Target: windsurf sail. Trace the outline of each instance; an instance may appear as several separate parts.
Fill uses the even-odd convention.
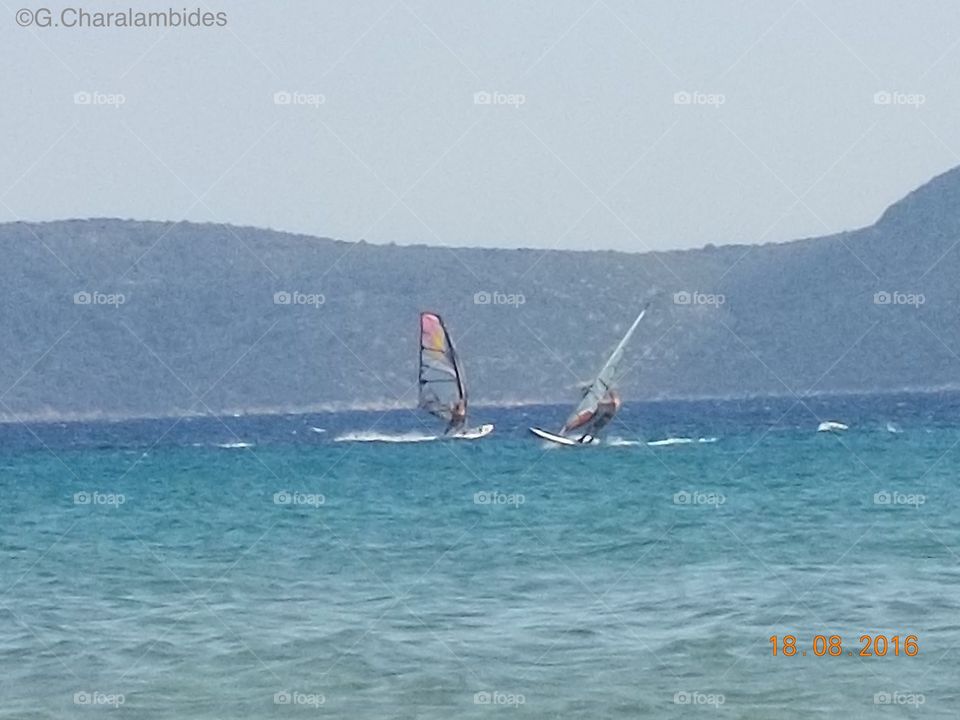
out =
[[[440,316],[430,312],[422,312],[420,316],[419,402],[418,407],[448,422],[448,431],[462,427],[466,420],[467,396],[460,362],[449,334]]]
[[[618,366],[622,359],[624,350],[636,328],[645,315],[647,308],[644,307],[605,363],[594,380],[584,388],[581,401],[565,423],[560,432],[561,435],[569,435],[575,431],[581,438],[600,429],[610,421],[620,408],[620,400],[613,387],[617,379]]]

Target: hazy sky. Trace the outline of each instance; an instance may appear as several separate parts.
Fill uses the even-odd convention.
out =
[[[226,28],[128,29],[22,28],[16,10],[42,4],[1,0],[0,39],[6,60],[0,76],[0,220],[105,216],[144,219],[215,221],[378,242],[646,250],[728,243],[778,241],[858,227],[873,222],[887,205],[940,172],[960,163],[960,6],[955,3],[798,0],[635,2],[627,0],[456,3],[439,0],[356,2],[228,2],[204,7],[227,15]],[[167,4],[98,2],[86,11],[166,10]],[[66,5],[47,4],[56,22]]]

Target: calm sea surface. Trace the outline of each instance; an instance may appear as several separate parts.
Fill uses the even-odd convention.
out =
[[[905,395],[713,403],[635,404],[625,409],[602,446],[567,449],[546,447],[524,432],[529,424],[559,425],[567,408],[475,409],[473,422],[496,422],[495,435],[478,442],[426,440],[434,424],[410,412],[2,426],[0,435],[0,718],[33,718],[661,718],[958,717],[960,709],[960,397]],[[887,655],[860,657],[862,635],[886,637]],[[816,635],[840,636],[837,656],[815,654]],[[840,434],[815,432],[821,420],[843,421],[851,428]],[[797,655],[782,655],[786,635],[796,636]],[[916,636],[917,655],[904,653],[906,636]],[[781,653],[773,657],[770,636],[777,635]]]

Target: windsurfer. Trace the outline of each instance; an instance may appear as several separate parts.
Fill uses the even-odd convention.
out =
[[[446,431],[447,434],[462,429],[466,421],[466,401],[462,398],[451,407],[451,418]]]
[[[588,410],[578,415],[573,423],[564,427],[562,433],[568,433],[573,430],[579,430],[583,433],[577,442],[591,442],[597,433],[610,423],[620,408],[621,402],[618,394],[613,389],[608,389],[597,404],[596,410]]]
[[[531,432],[539,437],[563,444],[590,444],[594,442],[597,434],[613,420],[620,408],[621,400],[612,387],[618,376],[617,370],[627,344],[636,328],[647,312],[645,306],[607,360],[594,380],[584,388],[580,402],[564,424],[558,435],[546,432],[538,428],[531,428]]]
[[[608,390],[598,405],[593,421],[591,429],[592,433],[595,434],[607,425],[614,417],[620,408],[621,402],[618,394],[613,390]]]

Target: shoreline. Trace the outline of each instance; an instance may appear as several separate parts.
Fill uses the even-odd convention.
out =
[[[155,414],[124,414],[104,412],[54,414],[49,412],[25,414],[16,416],[0,415],[0,426],[37,425],[144,422],[168,420],[180,422],[198,419],[328,415],[347,413],[416,411],[415,405],[401,405],[395,402],[372,402],[366,403],[329,403],[292,407],[227,408],[217,413],[203,413],[191,411],[174,411]],[[871,390],[820,391],[794,395],[786,393],[713,396],[686,396],[625,399],[631,405],[647,405],[754,402],[763,400],[782,401],[829,398],[915,396],[960,393],[960,384],[921,388],[905,387],[893,389]],[[498,402],[472,402],[472,408],[504,409],[534,407],[565,407],[572,404],[572,400],[547,401],[524,399]]]

